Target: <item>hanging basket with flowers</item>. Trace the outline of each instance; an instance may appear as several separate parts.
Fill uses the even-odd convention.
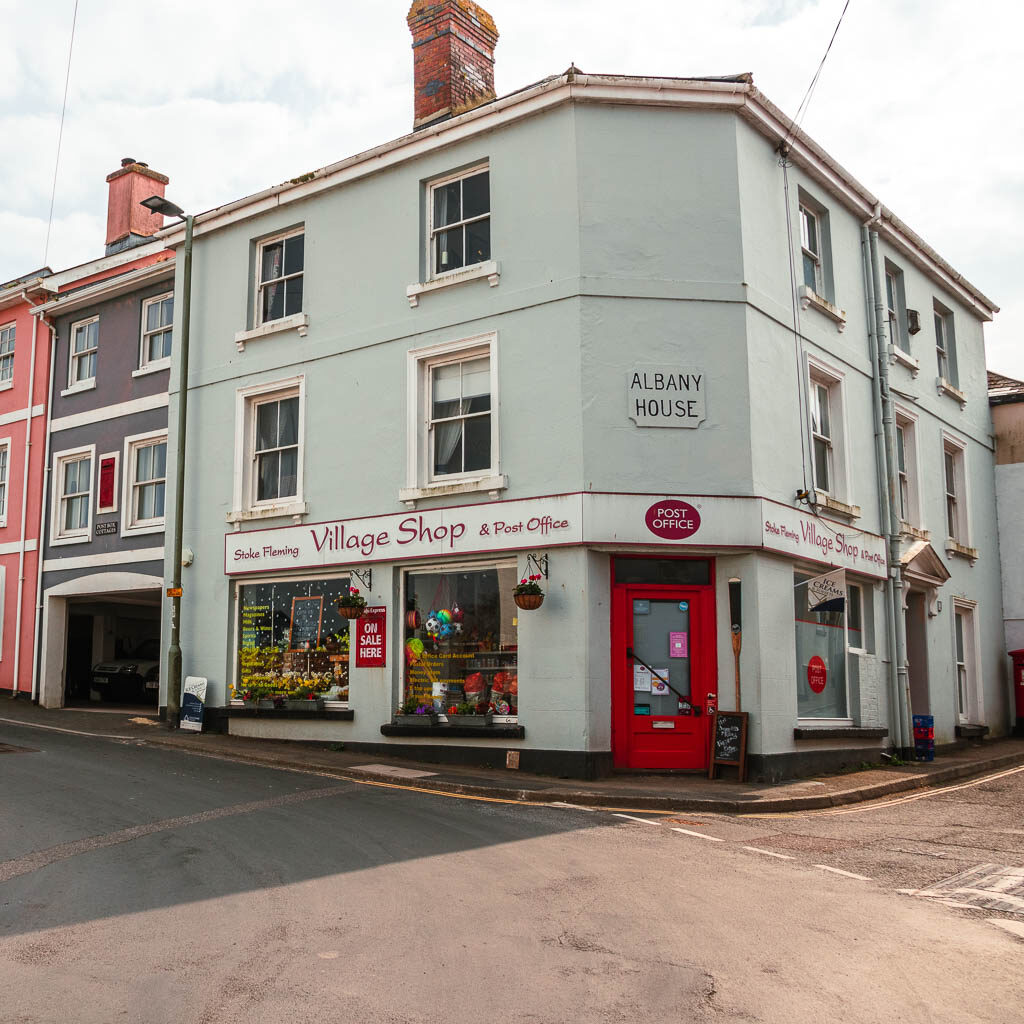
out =
[[[347,619],[358,619],[363,615],[366,605],[366,600],[361,595],[358,589],[350,586],[347,591],[342,593],[337,600],[337,608],[340,615]]]
[[[513,599],[518,607],[525,610],[533,610],[540,607],[544,599],[544,593],[538,582],[543,577],[539,575],[531,575],[527,578],[523,578],[513,589]]]

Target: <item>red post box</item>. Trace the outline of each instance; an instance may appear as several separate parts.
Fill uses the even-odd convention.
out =
[[[1016,723],[1014,733],[1018,735],[1024,735],[1024,649],[1020,649],[1009,652],[1013,663],[1013,688],[1015,700]]]

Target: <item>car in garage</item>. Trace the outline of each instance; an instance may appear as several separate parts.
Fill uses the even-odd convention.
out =
[[[91,674],[91,699],[121,702],[157,703],[159,693],[160,641],[154,638],[145,640],[138,644],[131,653],[123,657],[102,661],[93,666]]]

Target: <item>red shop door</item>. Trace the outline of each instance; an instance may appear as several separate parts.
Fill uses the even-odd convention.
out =
[[[715,651],[715,613],[713,588],[642,585],[616,585],[613,590],[612,633],[612,742],[614,767],[625,770],[706,770],[711,716],[717,702],[717,677]]]

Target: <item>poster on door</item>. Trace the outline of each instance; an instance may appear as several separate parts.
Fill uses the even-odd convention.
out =
[[[655,668],[651,678],[651,691],[653,695],[668,695],[670,691],[668,686],[669,672],[668,668]]]
[[[367,606],[362,616],[356,620],[356,667],[386,667],[386,606]]]

